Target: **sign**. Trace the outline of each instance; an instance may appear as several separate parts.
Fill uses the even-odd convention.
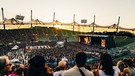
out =
[[[82,18],[81,23],[87,23],[87,20],[85,19],[83,19]]]
[[[16,15],[15,19],[20,20],[24,20],[24,16],[18,15]]]

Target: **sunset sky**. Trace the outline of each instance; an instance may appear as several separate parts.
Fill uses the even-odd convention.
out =
[[[34,19],[38,19],[45,22],[49,22],[53,21],[53,14],[55,11],[55,19],[62,22],[66,23],[70,23],[73,22],[73,16],[75,13],[75,21],[79,23],[81,23],[81,19],[87,19],[87,24],[89,24],[93,22],[94,15],[96,16],[95,21],[95,23],[99,25],[106,26],[111,25],[118,22],[118,18],[120,15],[120,26],[122,27],[131,28],[135,28],[135,0],[0,0],[0,8],[3,8],[4,10],[4,14],[6,18],[15,18],[16,15],[21,15],[25,16],[24,21],[28,22],[29,20],[30,22],[30,12],[32,9],[33,13],[33,17]],[[0,21],[2,21],[2,13],[0,9]]]

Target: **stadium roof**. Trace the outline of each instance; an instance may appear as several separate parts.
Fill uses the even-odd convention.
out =
[[[135,29],[135,28],[125,28],[120,26],[116,24],[112,24],[107,26],[106,24],[106,26],[100,25],[97,24],[92,22],[93,23],[87,24],[80,24],[74,21],[70,23],[64,23],[57,20],[51,21],[53,22],[48,22],[42,21],[38,19],[32,19],[32,21],[27,22],[23,22],[23,24],[20,25],[22,25],[30,25],[32,23],[34,25],[39,25],[37,24],[44,25],[66,25],[73,26],[71,25],[80,26],[84,26],[85,28],[85,26],[89,27],[93,27],[93,25],[96,29],[97,27],[100,28],[109,28],[107,29],[111,28],[118,29],[116,28],[120,29],[125,30],[130,30],[134,31]],[[5,18],[4,21],[5,25],[19,25],[21,24],[19,24],[17,20],[15,18],[11,18],[9,19]],[[3,25],[3,21],[0,21],[0,25]]]

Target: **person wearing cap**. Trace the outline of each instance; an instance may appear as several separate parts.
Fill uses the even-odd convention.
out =
[[[82,51],[78,51],[75,58],[76,64],[73,68],[70,69],[63,72],[62,76],[94,76],[93,72],[88,70],[85,68],[87,57],[86,53]]]
[[[10,72],[12,69],[12,65],[8,57],[9,56],[0,56],[0,76],[2,76],[7,75],[8,76],[8,72]]]
[[[58,63],[58,67],[60,70],[53,73],[53,76],[61,76],[62,74],[66,69],[66,61],[62,60]]]

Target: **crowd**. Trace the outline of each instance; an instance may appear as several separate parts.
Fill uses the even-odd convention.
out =
[[[19,48],[15,50],[11,50],[5,53],[2,53],[0,57],[0,72],[1,76],[7,75],[12,76],[95,76],[127,76],[125,75],[131,76],[135,76],[135,72],[134,70],[135,64],[134,57],[131,57],[115,61],[113,60],[112,59],[113,56],[104,49],[101,49],[93,47],[88,45],[82,44],[78,42],[68,42],[63,45],[65,46],[61,48],[55,47],[55,43],[51,43],[47,42],[44,43],[40,42],[42,43],[26,44],[35,46],[38,45],[37,49],[27,50],[26,51],[26,47],[22,44],[23,45],[19,45],[18,44]],[[40,48],[39,49],[40,45],[44,45],[42,44],[47,45],[51,48],[43,48],[45,47]],[[83,50],[80,52],[78,52],[78,50]]]
[[[87,62],[89,63],[93,63],[91,62],[96,61],[100,58],[98,58],[98,54],[102,51],[105,51],[103,50],[89,46],[89,45],[82,44],[78,42],[71,42],[65,43],[63,48],[59,48],[55,47],[55,43],[52,43],[46,42],[44,43],[38,43],[32,44],[33,46],[38,45],[37,48],[38,49],[32,49],[28,50],[27,51],[25,47],[19,46],[20,48],[14,51],[10,50],[12,51],[7,52],[6,56],[7,55],[8,55],[10,59],[10,60],[15,59],[19,59],[20,63],[27,64],[28,64],[28,60],[32,58],[32,57],[36,55],[40,55],[44,57],[47,62],[48,65],[49,63],[49,66],[53,67],[54,65],[54,68],[57,64],[59,60],[60,61],[62,59],[66,59],[68,63],[70,66],[74,65],[75,61],[74,62],[75,52],[78,50],[83,50],[87,53],[88,57]],[[49,48],[43,48],[45,47],[40,48],[40,45],[43,45],[41,44],[48,45]],[[2,54],[5,55],[5,54],[6,53]]]

